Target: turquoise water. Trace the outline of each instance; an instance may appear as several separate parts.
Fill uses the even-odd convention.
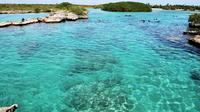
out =
[[[124,13],[106,12],[94,9],[90,9],[88,20],[81,20],[74,22],[66,22],[58,24],[34,24],[22,27],[9,27],[0,29],[0,106],[7,106],[15,103],[19,104],[19,108],[17,112],[77,112],[199,112],[200,108],[200,81],[190,79],[191,72],[200,71],[200,50],[186,43],[189,36],[182,35],[182,32],[187,29],[187,20],[190,12],[178,11],[163,11],[155,10],[150,13]],[[143,19],[152,21],[143,23]],[[126,14],[131,14],[131,17],[125,17]],[[155,21],[154,18],[158,18],[160,22]]]
[[[0,14],[0,22],[13,21],[21,21],[23,17],[25,19],[37,17],[43,17],[49,15],[48,13],[30,13],[26,14]]]

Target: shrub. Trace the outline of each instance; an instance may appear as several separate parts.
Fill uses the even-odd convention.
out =
[[[86,9],[80,6],[72,6],[68,9],[75,14],[80,15],[84,15],[86,13],[84,13]]]
[[[199,14],[195,13],[197,14],[190,15],[189,20],[188,21],[192,23],[200,23],[200,12]]]
[[[64,2],[60,4],[56,4],[56,8],[63,9],[67,9],[73,4],[66,2]]]
[[[35,13],[39,13],[41,10],[42,9],[36,8],[34,9]]]
[[[102,10],[109,11],[124,12],[151,12],[152,10],[151,6],[141,3],[133,2],[117,2],[119,3],[114,3],[104,4]]]
[[[187,10],[191,10],[192,11],[196,10],[200,10],[200,6],[196,6],[184,5],[170,5],[168,4],[163,6],[161,5],[155,5],[151,7],[156,8],[163,8],[161,9],[171,10],[182,9],[186,11]]]

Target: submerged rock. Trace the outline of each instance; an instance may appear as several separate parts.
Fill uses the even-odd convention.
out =
[[[192,72],[191,73],[190,79],[191,78],[194,80],[200,80],[200,71],[194,71]]]
[[[19,54],[21,58],[27,58],[31,56],[39,49],[41,45],[39,43],[35,42],[29,42],[25,43],[19,50],[18,48],[18,54]]]
[[[100,80],[96,82],[84,83],[82,83],[78,85],[76,85],[67,90],[67,91],[70,95],[65,98],[66,100],[62,101],[65,102],[66,106],[70,107],[76,110],[77,111],[83,111],[100,112],[104,110],[106,112],[110,112],[114,111],[121,112],[131,112],[134,107],[134,101],[130,96],[131,93],[124,90],[128,87],[122,82],[122,78],[118,77],[113,78],[104,80]]]
[[[196,35],[195,37],[189,39],[189,43],[192,45],[199,47],[200,47],[200,35]]]
[[[145,20],[139,20],[142,21],[144,24],[145,22]]]
[[[131,17],[131,15],[124,15],[127,17]]]

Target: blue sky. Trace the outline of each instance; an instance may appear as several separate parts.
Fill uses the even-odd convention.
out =
[[[111,2],[125,1],[123,0],[0,0],[0,3],[14,3],[19,4],[23,3],[30,4],[52,4],[64,2],[68,2],[76,4],[101,4]],[[145,3],[149,3],[154,5],[157,4],[168,4],[166,3],[173,4],[180,4],[184,5],[182,4],[189,5],[199,5],[200,7],[200,0],[128,0],[129,1],[141,2]],[[126,1],[128,1],[126,0],[124,0]]]

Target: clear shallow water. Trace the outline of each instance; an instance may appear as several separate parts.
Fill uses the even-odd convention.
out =
[[[0,22],[13,21],[21,21],[23,17],[25,19],[31,18],[38,17],[48,16],[47,15],[49,14],[47,13],[29,13],[27,14],[0,14]]]
[[[19,108],[16,112],[26,112],[30,111],[37,112],[47,112],[51,111],[56,112],[121,112],[198,112],[200,109],[200,95],[199,91],[200,87],[200,81],[195,81],[190,79],[191,72],[196,71],[200,71],[200,61],[199,50],[194,47],[187,44],[187,36],[183,36],[182,33],[187,27],[188,12],[178,11],[160,11],[156,10],[151,13],[116,13],[90,9],[89,20],[80,20],[76,22],[67,22],[59,24],[35,24],[22,27],[0,28],[0,106],[6,106],[15,103],[19,104]],[[141,22],[142,19],[151,20],[154,22]],[[152,20],[155,18],[161,19],[159,23]],[[133,17],[125,17],[124,14],[131,14]],[[98,19],[102,19],[101,23]]]

